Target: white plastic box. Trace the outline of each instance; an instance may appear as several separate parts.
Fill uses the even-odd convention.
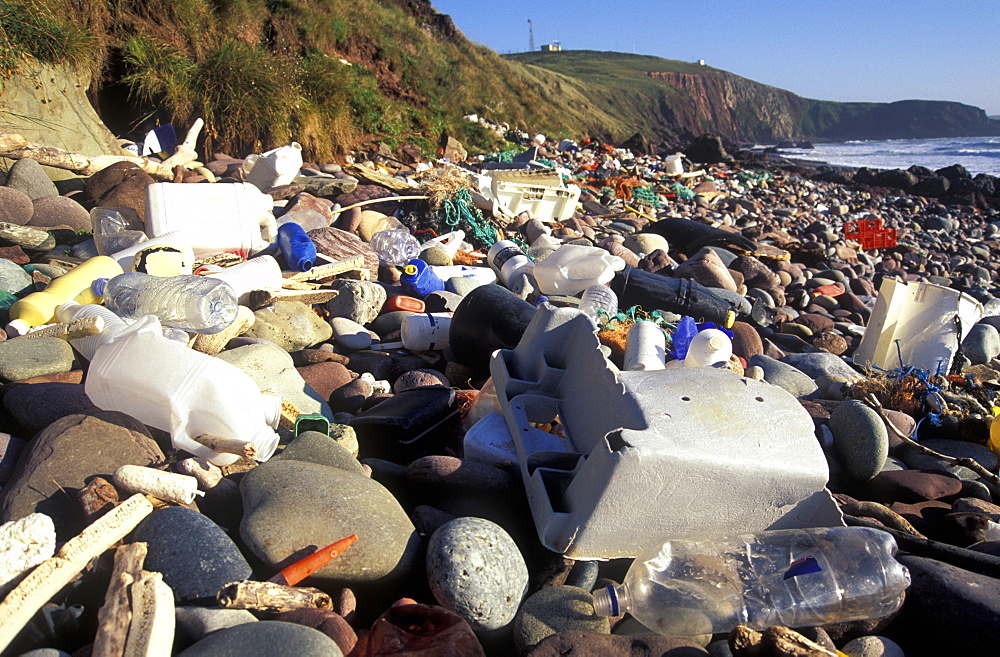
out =
[[[903,283],[891,278],[884,278],[875,305],[863,337],[853,356],[853,362],[862,365],[872,365],[885,369],[912,366],[928,370],[933,374],[947,374],[960,344],[975,323],[983,317],[984,311],[982,304],[969,295],[954,289],[923,282]]]
[[[739,376],[731,371],[702,366],[652,371],[618,372],[602,355],[590,320],[580,310],[540,306],[516,350],[496,350],[490,364],[498,400],[512,440],[541,544],[576,560],[633,557],[650,545],[668,539],[748,533],[772,529],[843,525],[843,518],[825,485],[829,475],[827,462],[814,433],[813,421],[795,398],[781,388]],[[558,418],[566,436],[557,440],[536,426]],[[502,448],[503,440],[493,435],[485,455]]]

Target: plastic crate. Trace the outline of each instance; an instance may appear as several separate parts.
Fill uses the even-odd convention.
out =
[[[844,238],[861,243],[861,248],[866,250],[873,249],[894,247],[897,243],[897,230],[884,228],[882,219],[867,219],[856,221],[847,221],[844,225]]]
[[[581,193],[580,188],[572,185],[565,187],[553,187],[494,180],[491,187],[493,197],[508,208],[513,215],[527,211],[535,218],[544,221],[562,221],[570,218],[573,214]]]

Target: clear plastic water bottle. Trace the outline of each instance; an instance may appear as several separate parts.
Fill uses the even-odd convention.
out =
[[[127,207],[98,207],[91,210],[90,215],[95,245],[99,255],[109,255],[144,242],[148,239],[144,231],[144,225],[134,208]]]
[[[369,244],[383,263],[396,266],[403,266],[418,256],[421,250],[419,241],[406,230],[394,229],[390,230],[384,230],[374,234],[370,240]]]
[[[907,569],[893,558],[898,548],[890,534],[869,528],[837,527],[770,531],[738,536],[669,541],[637,557],[620,586],[609,586],[594,593],[596,614],[614,617],[626,612],[651,629],[666,636],[688,637],[728,632],[740,624],[759,630],[776,625],[798,627],[882,617],[896,610],[901,605],[901,595],[911,581]]]
[[[192,275],[182,275],[167,277],[159,277],[139,272],[128,272],[109,279],[97,279],[93,285],[93,293],[104,297],[105,306],[125,319],[138,319],[146,315],[154,315],[158,317],[162,325],[196,333],[213,334],[221,331],[234,322],[237,312],[237,298],[231,286],[222,280]]]
[[[618,301],[617,296],[607,285],[591,285],[582,292],[579,309],[593,319],[595,323],[603,323],[618,313]]]

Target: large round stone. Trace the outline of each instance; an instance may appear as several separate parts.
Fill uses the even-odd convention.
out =
[[[287,351],[296,351],[329,340],[333,332],[329,324],[321,319],[308,305],[298,301],[278,301],[272,305],[255,311],[255,322],[246,335],[251,337],[264,338],[276,344]]]
[[[355,533],[360,539],[345,552],[318,571],[312,578],[319,584],[372,581],[404,574],[411,568],[420,545],[419,537],[408,517],[394,497],[378,483],[364,476],[334,467],[293,460],[279,460],[262,464],[248,473],[240,484],[245,509],[240,531],[246,545],[259,558],[271,567],[276,569],[292,555],[308,546],[322,547]]]
[[[528,572],[522,555],[511,537],[498,525],[482,518],[472,517],[461,517],[447,523],[434,531],[427,548],[427,576],[431,590],[439,604],[462,617],[476,630],[495,630],[507,625],[513,620],[522,599],[527,590]]]
[[[831,414],[829,425],[834,438],[834,449],[840,462],[851,477],[858,481],[868,481],[881,471],[888,455],[888,432],[880,416],[872,409],[860,401],[851,400],[840,404]]]
[[[145,569],[162,573],[165,583],[170,586],[177,601],[181,602],[214,597],[223,586],[231,582],[248,579],[253,571],[235,544],[220,527],[199,512],[188,508],[176,506],[158,510],[143,520],[132,533],[129,542],[147,542],[148,551],[144,565]]]
[[[343,653],[335,641],[318,630],[298,624],[278,621],[260,621],[262,622],[242,624],[212,632],[203,639],[178,654],[178,657],[267,657],[275,655],[293,655],[297,657],[343,657]]]
[[[514,621],[514,640],[520,654],[524,654],[545,638],[558,632],[566,630],[573,630],[591,632],[597,634],[609,634],[609,618],[596,616],[594,612],[593,599],[589,592],[573,586],[552,586],[538,591],[525,600]]]
[[[89,414],[70,415],[55,421],[33,439],[19,461],[12,479],[0,494],[0,523],[20,518],[34,512],[44,513],[53,518],[60,540],[67,540],[83,529],[83,519],[77,503],[77,494],[91,476],[98,475],[110,481],[115,470],[122,465],[153,465],[163,462],[164,456],[144,425],[128,415],[111,411],[96,411]]]

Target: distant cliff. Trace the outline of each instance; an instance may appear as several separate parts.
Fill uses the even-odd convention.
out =
[[[730,140],[738,142],[766,142],[809,139],[893,139],[1000,135],[1000,122],[990,119],[983,110],[956,102],[907,100],[890,103],[844,103],[803,98],[789,91],[769,86],[711,67],[647,56],[595,51],[564,51],[551,53],[524,53],[508,55],[510,59],[532,67],[547,69],[581,81],[590,94],[617,108],[617,116],[627,115],[639,129],[655,134],[715,132]]]

